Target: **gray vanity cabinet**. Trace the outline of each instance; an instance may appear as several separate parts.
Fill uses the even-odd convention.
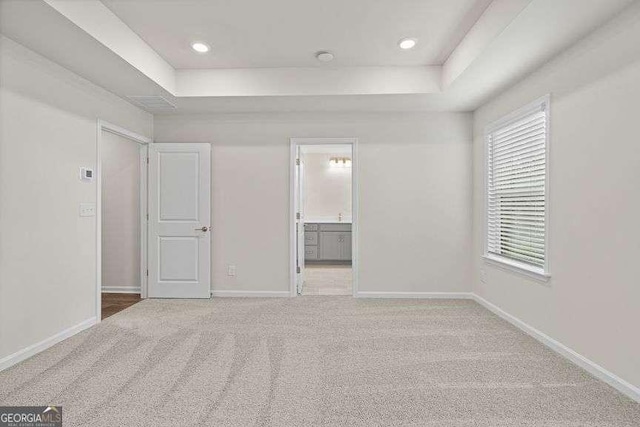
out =
[[[339,223],[307,223],[305,226],[305,260],[310,261],[351,261],[352,255],[352,245],[351,224]]]
[[[326,260],[351,260],[351,232],[346,232],[326,231],[320,233],[320,250],[319,259]]]

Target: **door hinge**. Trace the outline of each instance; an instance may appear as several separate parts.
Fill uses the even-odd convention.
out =
[[[147,212],[146,216],[147,222],[149,219],[149,215]]]
[[[149,271],[147,268],[146,272],[146,276],[149,276]]]
[[[300,266],[297,266],[296,269],[296,273],[299,274],[301,273],[301,269]]]
[[[297,212],[296,215],[296,219],[299,220],[301,219],[301,215],[300,212]]]
[[[296,165],[300,166],[298,165],[300,165],[300,160],[298,157],[296,160]]]
[[[147,164],[151,163],[150,162],[150,160],[148,156],[146,160]]]

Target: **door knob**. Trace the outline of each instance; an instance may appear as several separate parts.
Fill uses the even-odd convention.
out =
[[[206,232],[210,229],[208,227],[204,226],[200,228],[197,228],[194,230],[199,231]]]

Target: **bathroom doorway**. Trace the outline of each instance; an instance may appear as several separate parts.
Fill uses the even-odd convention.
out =
[[[292,286],[292,293],[305,296],[348,296],[355,295],[355,270],[356,262],[355,239],[357,226],[354,207],[356,202],[355,169],[355,139],[293,139],[292,143],[293,183],[293,233],[295,237],[292,251],[294,268]]]

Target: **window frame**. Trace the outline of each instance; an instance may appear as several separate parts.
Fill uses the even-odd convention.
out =
[[[546,283],[550,278],[549,245],[550,238],[549,210],[549,184],[550,158],[551,96],[548,94],[524,106],[489,124],[485,127],[483,136],[484,140],[484,193],[483,256],[485,263],[495,266],[504,270],[517,273]],[[497,129],[521,119],[525,116],[539,110],[546,111],[545,148],[545,209],[544,213],[545,229],[544,252],[544,266],[541,268],[507,257],[489,253],[489,228],[488,223],[489,211],[489,172],[490,168],[489,161],[489,135]]]

